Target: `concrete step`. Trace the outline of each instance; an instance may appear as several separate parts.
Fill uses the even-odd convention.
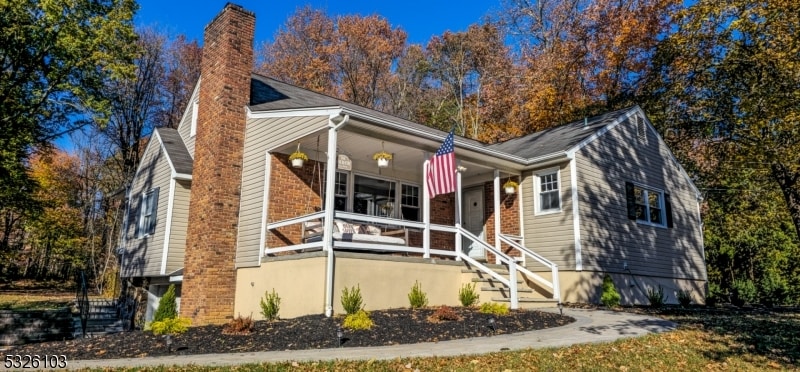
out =
[[[463,268],[461,270],[462,273],[471,273],[479,275],[489,275],[484,272],[485,271],[475,269]],[[497,273],[503,275],[508,275],[509,273],[508,269],[503,268],[500,268],[496,269],[492,269]]]
[[[493,291],[491,292],[498,291],[507,291],[510,289],[504,286],[502,287],[481,287],[480,290],[483,291]],[[523,293],[533,293],[533,290],[529,288],[519,288],[518,286],[518,292]]]
[[[489,277],[491,278],[474,278],[474,276],[471,280],[472,282],[489,283],[504,285],[504,284],[496,279]],[[522,279],[518,278],[516,283],[520,284],[524,282]]]
[[[547,298],[541,298],[519,297],[518,299],[519,307],[524,309],[543,308],[555,307],[559,301]],[[493,302],[510,304],[510,298],[498,297],[493,297],[492,300]]]

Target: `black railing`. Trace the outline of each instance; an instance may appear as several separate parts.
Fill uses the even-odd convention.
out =
[[[76,300],[78,307],[81,326],[82,336],[87,338],[87,333],[86,331],[89,317],[90,305],[88,295],[88,285],[84,271],[80,271],[78,278]]]

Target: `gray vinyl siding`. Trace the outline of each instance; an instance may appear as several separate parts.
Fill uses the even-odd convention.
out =
[[[561,270],[575,269],[575,255],[572,193],[569,161],[555,166],[550,166],[524,172],[520,190],[523,206],[523,230],[526,247],[541,255],[557,264]],[[559,173],[559,180],[561,211],[554,213],[536,215],[535,198],[537,194],[534,189],[535,181],[535,174],[543,170],[557,168]],[[528,268],[541,271],[542,267],[528,259]]]
[[[649,126],[645,142],[637,136],[635,121],[626,120],[576,153],[579,193],[579,205],[583,266],[584,270],[622,272],[625,264],[635,274],[691,279],[705,279],[701,224],[698,213],[698,202],[693,188],[671,156],[670,151]],[[660,190],[670,195],[674,228],[645,225],[627,218],[625,181]]]
[[[172,212],[171,228],[169,240],[168,256],[167,260],[166,275],[184,267],[184,254],[186,243],[186,235],[188,219],[189,200],[191,183],[187,181],[180,180],[175,183],[174,198]]]
[[[126,241],[122,267],[122,275],[128,277],[160,275],[162,261],[170,185],[171,169],[158,139],[153,136],[143,156],[139,171],[132,182],[130,198],[130,204],[126,234]],[[139,222],[140,204],[142,194],[159,187],[158,206],[154,234],[140,238],[136,237],[136,227]]]
[[[266,151],[276,146],[290,142],[306,134],[325,128],[328,121],[328,117],[287,117],[253,120],[249,122],[246,131],[244,147],[240,210],[236,257],[236,267],[251,267],[259,265],[261,246],[262,213],[264,209],[264,181],[266,165]]]

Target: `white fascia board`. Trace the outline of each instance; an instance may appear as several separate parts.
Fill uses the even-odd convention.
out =
[[[649,119],[643,111],[637,105],[637,108],[645,120],[646,125],[652,134],[656,136],[659,144],[663,144],[667,151],[669,155],[670,159],[678,168],[683,177],[685,178],[691,188],[694,192],[698,200],[702,200],[702,194],[696,186],[685,170],[675,157],[673,153],[669,148],[666,143],[652,124]]]
[[[161,150],[163,153],[166,160],[170,167],[172,177],[174,180],[176,173],[176,169],[171,159],[157,130],[154,130],[154,135],[155,139],[157,139],[160,145]],[[152,143],[152,139],[151,137],[151,141]]]
[[[178,173],[173,170],[172,173],[171,178],[173,179],[180,180],[191,181],[192,179],[192,174]]]
[[[142,154],[141,159],[145,159],[146,155],[151,151],[151,146],[155,146],[154,143],[154,139],[157,137],[159,144],[162,142],[155,129],[151,134],[150,139],[143,153]],[[140,161],[136,171],[131,181],[131,186],[133,185],[134,179],[135,181],[144,167],[142,162]],[[130,191],[129,192],[129,198],[130,196]],[[159,145],[160,146],[163,148],[163,146]]]
[[[342,107],[338,106],[331,106],[329,107],[307,108],[293,109],[275,110],[255,112],[251,111],[249,107],[245,107],[248,119],[279,118],[288,117],[317,116],[334,117],[338,115],[342,112]]]
[[[173,283],[178,282],[182,282],[183,280],[183,275],[178,275],[180,276],[170,276],[169,278],[169,282]]]
[[[637,105],[636,109],[629,110],[626,114],[620,116],[610,123],[582,141],[565,152],[567,152],[573,158],[575,153],[603,135],[618,125],[624,120],[634,116],[638,113],[642,112],[640,108],[639,109]]]
[[[353,117],[368,120],[388,128],[413,135],[414,136],[440,142],[444,141],[447,135],[441,136],[428,132],[394,123],[390,121],[361,112],[346,108],[343,108],[343,112]],[[492,157],[522,164],[526,164],[526,159],[520,157],[497,151],[488,149],[485,147],[465,143],[457,138],[454,139],[456,147],[492,156]]]
[[[171,224],[173,215],[174,197],[175,195],[176,181],[173,177],[170,181],[168,203],[167,208],[166,221],[162,254],[162,259],[160,271],[160,275],[165,275],[166,271],[170,239],[171,229]]]
[[[573,155],[565,152],[558,152],[530,159],[528,164],[523,170],[532,170],[544,167],[556,165],[565,161],[566,160],[571,160]]]
[[[181,128],[184,121],[183,119],[191,112],[194,102],[198,99],[199,89],[202,79],[202,77],[199,77],[196,83],[187,105],[184,110],[183,114],[176,130],[180,131]],[[188,124],[191,125],[191,123]]]

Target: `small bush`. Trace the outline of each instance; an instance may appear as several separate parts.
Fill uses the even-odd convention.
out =
[[[362,296],[360,290],[360,286],[356,286],[349,289],[347,287],[343,288],[341,298],[341,303],[347,315],[355,314],[363,309],[364,305]]]
[[[265,291],[265,295],[260,301],[261,313],[267,321],[272,321],[279,318],[279,314],[281,298],[278,295],[273,288],[271,293]]]
[[[191,320],[187,318],[175,317],[177,318],[171,318],[160,321],[154,321],[150,324],[150,328],[155,335],[163,335],[167,334],[172,335],[180,334],[186,332],[191,324]]]
[[[431,322],[436,323],[443,321],[458,321],[462,319],[455,311],[454,309],[446,305],[442,305],[427,319]]]
[[[411,291],[408,295],[409,302],[412,309],[416,308],[420,308],[424,307],[428,305],[428,300],[427,295],[423,292],[421,288],[421,284],[416,280],[415,283],[412,287]]]
[[[781,274],[768,270],[759,282],[760,302],[764,305],[770,307],[784,303],[788,297],[789,291],[789,287],[787,281],[779,275]]]
[[[647,296],[651,307],[657,309],[661,308],[665,304],[666,300],[664,293],[663,287],[659,285],[656,289],[651,287],[647,289]]]
[[[608,307],[615,307],[619,306],[621,297],[616,288],[610,275],[606,274],[603,279],[601,299],[601,303]]]
[[[692,301],[692,292],[687,290],[679,290],[676,296],[680,306],[684,307],[688,307],[691,305]]]
[[[719,302],[723,300],[725,296],[722,289],[719,284],[712,282],[708,282],[708,292],[706,298],[706,306],[713,307]]]
[[[368,312],[363,310],[359,310],[352,314],[348,314],[345,318],[342,326],[347,329],[354,330],[368,330],[372,328],[374,324],[370,317]]]
[[[241,315],[232,320],[223,327],[222,333],[224,334],[243,335],[250,334],[254,327],[254,323],[251,316],[245,317],[241,317]]]
[[[476,283],[469,283],[462,286],[459,291],[459,299],[463,307],[468,307],[476,305],[479,301],[479,295],[475,289]]]
[[[176,297],[175,288],[174,284],[170,284],[166,292],[162,297],[159,302],[156,312],[154,316],[154,322],[167,320],[168,319],[173,319],[178,317]]]
[[[732,293],[731,302],[737,306],[742,306],[745,304],[754,304],[757,300],[757,290],[753,281],[745,279],[735,279],[731,285]]]
[[[507,305],[500,303],[482,303],[479,310],[480,313],[498,315],[498,316],[507,315],[509,312],[509,308]]]

